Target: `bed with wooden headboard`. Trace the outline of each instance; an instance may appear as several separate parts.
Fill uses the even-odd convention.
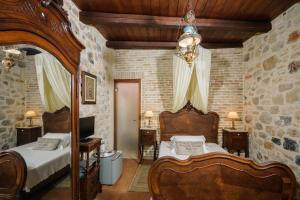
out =
[[[23,194],[25,199],[32,195],[34,195],[36,191],[38,191],[62,176],[63,175],[69,172],[70,166],[70,160],[71,146],[61,149],[57,149],[53,151],[47,151],[33,150],[32,148],[36,142],[27,144],[10,149],[8,151],[15,152],[20,155],[25,163],[24,165],[27,166],[27,176]],[[42,115],[43,123],[44,134],[57,134],[59,135],[66,134],[66,136],[70,137],[71,125],[71,121],[70,108],[65,107],[53,113],[46,112]],[[1,159],[0,162],[1,165]]]
[[[161,141],[169,141],[172,136],[179,135],[201,135],[205,136],[207,142],[218,143],[218,135],[219,115],[215,112],[209,112],[205,114],[201,111],[193,107],[189,101],[186,106],[185,106],[180,110],[178,112],[174,113],[167,111],[162,112],[159,117],[160,123],[160,133]]]
[[[67,107],[63,107],[63,108],[53,113],[47,112],[43,113],[42,117],[43,121],[43,125],[44,133],[70,133],[71,129],[71,118],[70,109]]]
[[[149,190],[154,200],[226,200],[270,200],[293,200],[295,194],[296,182],[295,176],[289,167],[281,163],[276,162],[272,162],[264,164],[258,164],[251,160],[238,157],[228,153],[213,152],[191,157],[185,160],[176,159],[175,157],[169,156],[159,158],[150,168],[148,179]],[[189,103],[184,108],[175,113],[165,111],[160,114],[161,136],[161,141],[168,141],[173,135],[204,135],[207,142],[217,143],[218,127],[219,117],[217,113],[211,112],[206,114],[196,109]]]

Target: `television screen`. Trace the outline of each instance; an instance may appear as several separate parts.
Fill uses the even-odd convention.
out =
[[[80,140],[83,140],[90,136],[94,134],[94,130],[95,116],[93,116],[89,117],[81,118],[79,119],[80,123]]]

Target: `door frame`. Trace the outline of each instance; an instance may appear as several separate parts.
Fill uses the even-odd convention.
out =
[[[114,87],[113,91],[114,101],[114,106],[113,110],[114,114],[114,150],[117,150],[117,127],[116,129],[117,123],[117,119],[116,115],[117,111],[116,106],[116,96],[115,91],[117,82],[118,83],[138,83],[138,87],[139,89],[138,93],[139,98],[138,102],[139,102],[137,106],[138,106],[139,115],[138,116],[138,137],[137,152],[137,156],[138,161],[140,157],[139,144],[140,136],[139,131],[141,127],[141,79],[114,79]]]

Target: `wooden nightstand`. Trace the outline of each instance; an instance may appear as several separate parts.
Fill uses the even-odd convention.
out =
[[[156,136],[156,129],[145,128],[141,128],[143,129],[140,129],[139,142],[139,146],[141,157],[140,161],[141,163],[143,159],[144,147],[145,146],[154,146],[154,151],[153,160],[157,159],[156,158],[157,145]]]
[[[39,126],[35,126],[31,127],[17,127],[17,146],[19,146],[33,142],[37,141],[38,137],[41,137],[41,127]]]
[[[243,150],[245,151],[245,156],[249,158],[248,133],[247,131],[243,131],[228,129],[223,129],[222,133],[223,139],[222,147],[225,148],[227,148],[228,152],[235,151],[239,152],[238,153],[239,156],[242,149]]]
[[[102,186],[99,180],[100,170],[100,151],[101,139],[99,138],[92,138],[86,142],[80,143],[80,166],[85,169],[84,170],[84,175],[80,180],[80,199],[85,200],[91,200],[95,198],[98,193],[102,191]],[[91,152],[95,152],[96,154],[90,158]]]

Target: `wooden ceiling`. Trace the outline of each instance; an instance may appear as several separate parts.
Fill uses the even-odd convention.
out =
[[[180,32],[178,27],[183,25],[182,18],[185,14],[187,10],[187,0],[73,0],[81,10],[80,15],[80,19],[83,23],[95,26],[107,40],[107,46],[113,48],[120,49],[143,48],[160,48],[171,49],[176,47],[176,42]],[[196,26],[203,39],[201,45],[207,48],[218,48],[241,47],[243,42],[256,34],[268,32],[271,28],[271,20],[278,16],[300,0],[194,0],[193,3],[196,16]]]

